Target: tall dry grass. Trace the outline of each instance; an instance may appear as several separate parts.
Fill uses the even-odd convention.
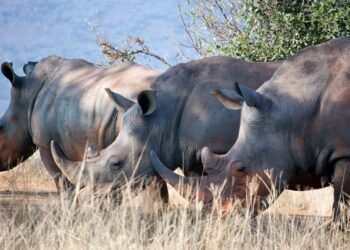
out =
[[[350,249],[350,238],[349,232],[340,230],[329,223],[330,217],[310,216],[299,216],[278,213],[277,210],[271,210],[252,219],[249,211],[245,209],[239,212],[232,212],[223,217],[218,204],[205,211],[200,203],[192,204],[180,201],[176,195],[171,193],[171,204],[165,205],[155,201],[154,196],[151,191],[144,191],[141,195],[126,188],[123,192],[123,201],[118,207],[108,198],[78,205],[77,209],[72,209],[67,202],[57,197],[41,197],[39,202],[14,203],[16,206],[0,210],[0,249],[7,249],[153,249],[319,249]],[[348,210],[342,215],[344,219],[350,217]],[[323,206],[321,197],[319,206]]]

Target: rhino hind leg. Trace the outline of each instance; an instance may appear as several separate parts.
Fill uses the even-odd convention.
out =
[[[348,205],[349,200],[350,196],[350,162],[348,159],[344,159],[337,162],[334,169],[334,173],[332,183],[333,181],[334,189],[334,199],[332,209],[332,216],[333,222],[337,222],[341,219],[339,218],[340,210],[340,204]]]
[[[73,194],[73,192],[75,188],[73,184],[63,175],[58,167],[55,163],[50,151],[50,150],[39,148],[40,155],[43,163],[45,167],[52,177],[53,177],[58,193],[66,192],[69,194]]]

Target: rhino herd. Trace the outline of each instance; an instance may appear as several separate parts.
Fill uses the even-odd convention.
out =
[[[23,68],[25,76],[18,76],[14,71],[11,63],[4,62],[1,67],[2,74],[12,83],[10,105],[0,121],[0,171],[9,170],[25,160],[38,149],[44,165],[53,178],[59,191],[71,192],[78,185],[82,185],[83,189],[109,191],[121,186],[130,179],[150,180],[155,177],[159,182],[159,190],[164,201],[168,201],[167,183],[177,188],[180,193],[191,199],[200,199],[206,204],[212,204],[214,197],[212,187],[222,187],[219,199],[226,209],[236,202],[246,206],[246,197],[252,194],[257,202],[253,209],[258,211],[266,205],[265,201],[273,188],[278,194],[286,189],[319,188],[330,183],[334,186],[333,220],[337,220],[340,202],[347,202],[350,192],[350,37],[345,37],[304,49],[282,62],[254,63],[220,56],[206,58],[176,65],[161,73],[130,63],[103,68],[82,60],[50,56],[37,62],[28,62]],[[184,177],[172,172],[179,167],[184,171]],[[252,188],[252,181],[257,184]]]

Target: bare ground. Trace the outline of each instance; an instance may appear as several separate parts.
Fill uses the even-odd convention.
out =
[[[53,202],[59,198],[53,181],[41,164],[41,163],[37,156],[34,156],[23,164],[9,171],[3,172],[0,173],[0,212],[10,212],[16,210],[20,207],[32,206],[43,206]]]
[[[273,249],[350,249],[350,229],[342,230],[330,222],[332,195],[333,191],[331,187],[324,189],[300,192],[290,191],[285,191],[270,208],[261,215],[252,219],[248,209],[244,209],[237,214],[236,210],[223,216],[218,205],[204,214],[199,203],[189,203],[179,196],[174,189],[170,189],[170,206],[164,206],[159,202],[152,201],[152,194],[142,193],[135,197],[133,192],[128,191],[122,194],[127,198],[118,206],[113,206],[113,200],[107,199],[89,204],[79,204],[78,209],[74,209],[57,194],[52,179],[43,167],[39,159],[34,157],[24,164],[10,171],[0,174],[0,249],[136,249]],[[348,221],[350,217],[350,210],[344,214],[344,220]]]

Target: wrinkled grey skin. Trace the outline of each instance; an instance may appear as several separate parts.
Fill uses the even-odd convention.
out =
[[[141,92],[136,103],[128,100],[119,95],[110,93],[114,98],[116,106],[120,113],[125,113],[120,128],[120,132],[113,144],[101,151],[99,157],[92,157],[86,161],[83,176],[84,182],[92,181],[96,183],[104,183],[113,182],[119,184],[131,177],[144,177],[157,175],[150,161],[150,151],[154,150],[165,163],[173,170],[181,165],[186,175],[194,174],[199,175],[203,174],[200,156],[201,147],[208,145],[217,153],[224,153],[231,147],[236,138],[238,131],[240,112],[238,111],[233,114],[228,110],[223,109],[217,99],[211,94],[212,90],[219,88],[232,88],[235,81],[243,81],[254,90],[270,77],[281,63],[256,63],[246,62],[225,57],[212,57],[178,65],[169,69],[159,77],[152,86],[153,90]],[[67,176],[77,176],[77,167],[82,163],[71,161],[63,157],[56,147],[51,147],[57,164]]]
[[[311,175],[332,183],[334,187],[333,220],[337,219],[339,201],[347,201],[350,194],[350,108],[350,37],[345,37],[303,50],[283,63],[270,80],[265,83],[256,91],[252,90],[241,84],[236,84],[235,90],[221,90],[216,92],[216,96],[227,108],[235,110],[240,107],[243,101],[239,134],[236,143],[225,155],[214,155],[207,147],[202,150],[202,158],[204,167],[209,176],[202,177],[200,187],[202,200],[208,200],[212,198],[208,188],[212,184],[221,185],[226,181],[225,187],[222,193],[223,202],[233,202],[237,199],[244,200],[249,189],[247,183],[257,176],[266,182],[266,187],[261,180],[255,195],[262,200],[269,194],[268,188],[275,184],[277,192],[281,192],[295,175]],[[174,185],[180,178],[169,172],[156,160],[156,166],[162,176]],[[272,170],[272,184],[267,177],[264,170]],[[198,181],[188,178],[182,180],[190,186]]]
[[[61,145],[62,150],[66,156],[76,160],[82,160],[88,142],[92,148],[101,149],[112,143],[118,132],[117,122],[120,118],[114,104],[105,93],[105,88],[110,88],[134,100],[141,90],[148,89],[151,83],[159,73],[133,64],[125,64],[104,69],[83,60],[73,59],[66,59],[55,56],[50,56],[36,63],[30,62],[22,68],[26,75],[22,77],[16,75],[10,63],[3,63],[1,69],[3,74],[12,83],[10,104],[5,114],[0,121],[0,170],[5,171],[12,168],[29,157],[38,148],[45,167],[53,177],[58,188],[61,177],[61,172],[54,162],[50,150],[50,141],[54,140]]]

